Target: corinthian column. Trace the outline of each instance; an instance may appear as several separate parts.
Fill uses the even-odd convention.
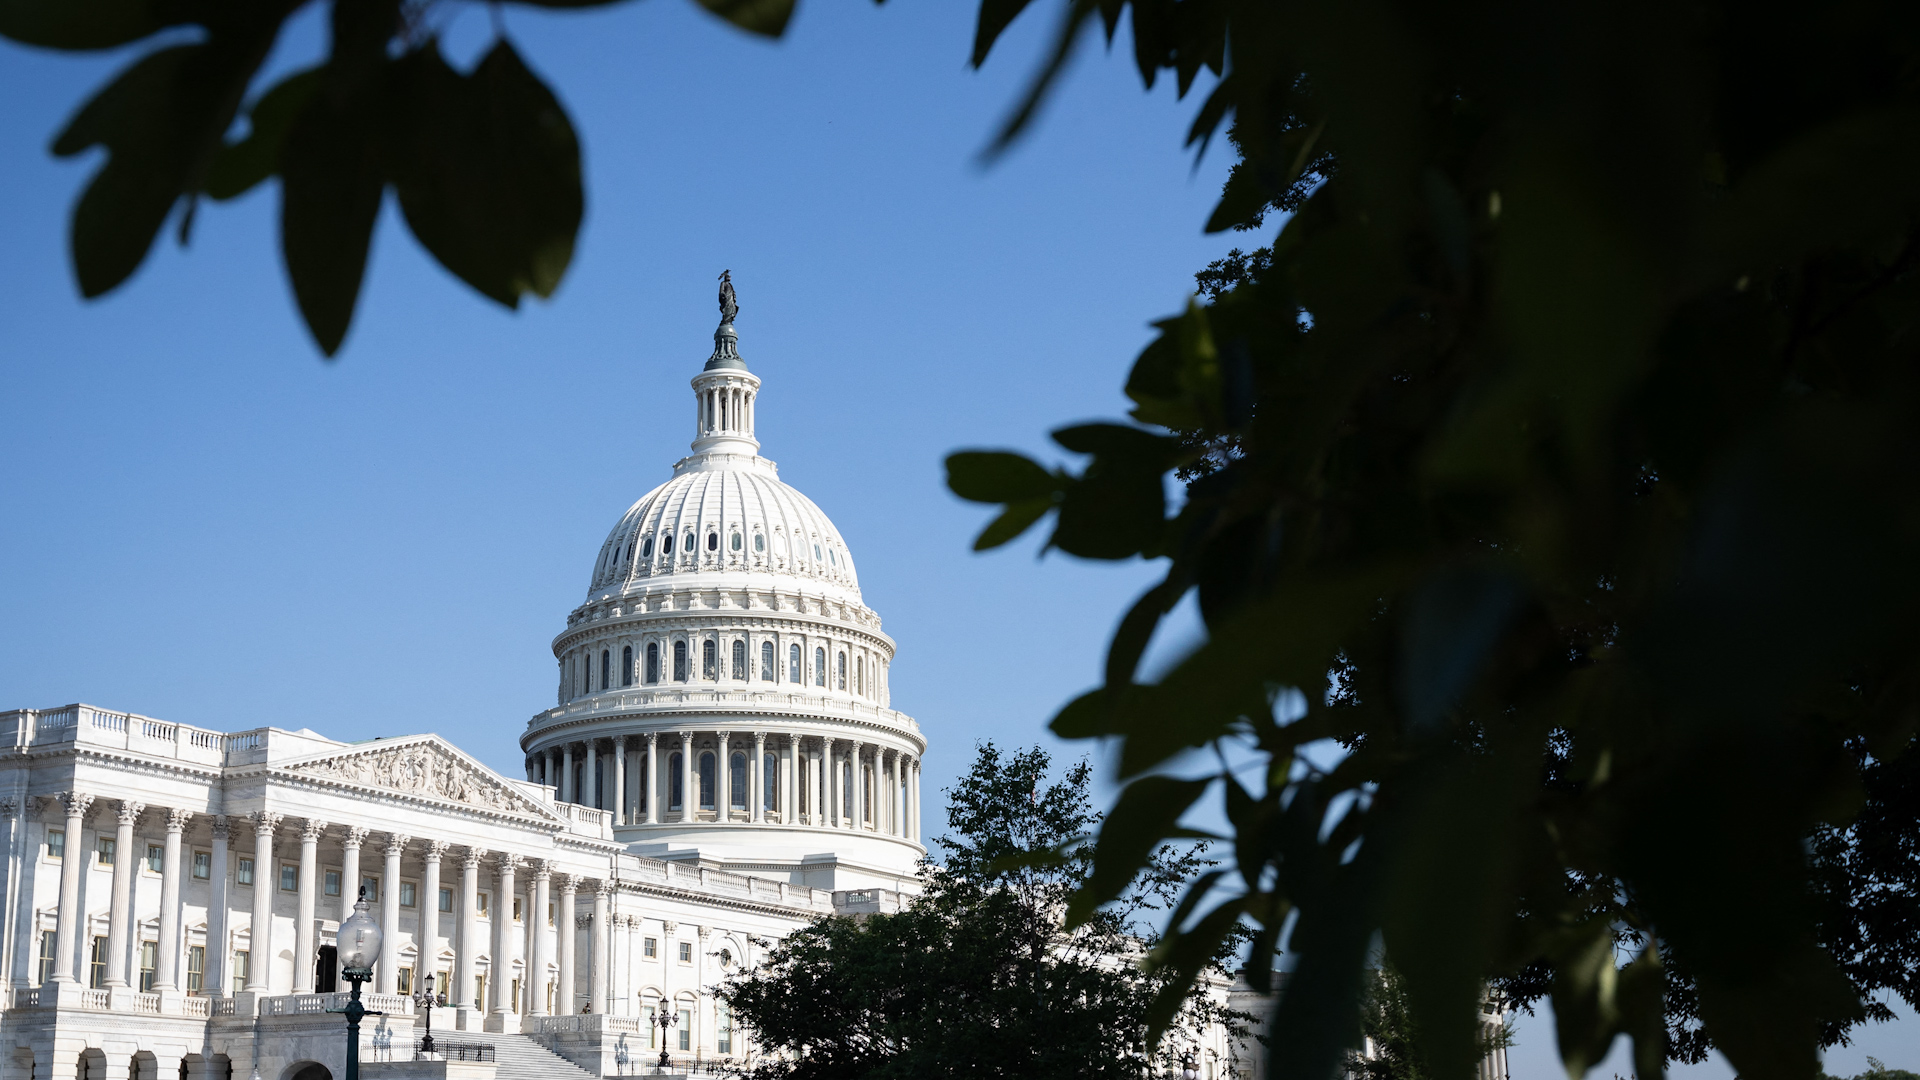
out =
[[[80,903],[80,875],[86,857],[82,849],[82,835],[86,815],[94,800],[93,795],[70,791],[58,796],[64,811],[64,844],[60,874],[60,902],[56,914],[56,950],[52,980],[58,982],[75,982],[76,924]]]
[[[203,990],[215,996],[226,996],[228,992],[228,979],[226,971],[231,943],[230,924],[230,896],[228,875],[230,839],[230,824],[226,815],[214,815],[211,820],[210,899],[208,916],[206,964],[203,973]]]
[[[586,754],[582,780],[585,790],[584,797],[580,800],[586,806],[596,809],[600,809],[600,788],[598,774],[598,738],[588,738],[586,742]]]
[[[594,1013],[605,1015],[608,1000],[610,965],[609,932],[610,900],[614,885],[609,881],[603,880],[596,886],[591,933],[591,948],[590,977],[591,983],[590,1004]]]
[[[617,825],[627,824],[626,763],[626,736],[617,734],[613,739],[612,796],[611,805],[607,808],[613,813],[612,824]]]
[[[272,935],[272,904],[277,875],[274,869],[274,832],[283,815],[262,811],[254,813],[255,843],[252,921],[250,925],[250,955],[247,990],[258,993],[270,993],[270,977],[273,958]]]
[[[456,987],[449,989],[448,1004],[471,1008],[484,1008],[484,1003],[476,1000],[475,989],[478,953],[482,950],[478,922],[478,880],[479,866],[485,855],[484,849],[470,848],[462,857],[461,895],[457,952]]]
[[[421,890],[416,902],[418,929],[416,933],[417,967],[415,981],[419,982],[425,975],[435,973],[440,955],[439,932],[439,899],[442,859],[449,845],[445,841],[431,840],[426,843],[423,853],[423,868]],[[443,986],[438,989],[450,994],[454,988]]]
[[[134,826],[145,805],[137,802],[121,801],[117,810],[106,972],[106,986],[111,987],[127,987],[129,933],[132,929],[131,900],[133,864],[132,851]]]
[[[400,880],[402,856],[410,838],[399,834],[389,834],[383,850],[384,862],[381,889],[381,914],[382,942],[376,974],[376,993],[396,994],[398,986],[397,978],[400,941]]]
[[[560,892],[557,916],[558,990],[556,994],[556,1013],[563,1016],[575,1014],[577,991],[575,970],[577,951],[575,902],[579,879],[576,875],[563,874],[559,876]]]
[[[544,1016],[549,1014],[547,995],[548,968],[551,963],[552,941],[547,924],[547,912],[550,902],[551,860],[540,860],[533,864],[531,907],[530,917],[527,921],[531,934],[530,976],[529,981],[531,1002],[529,1012],[532,1016]]]
[[[326,822],[310,818],[303,823],[298,874],[294,956],[294,983],[291,992],[304,993],[316,985],[314,967],[317,958],[314,940],[317,911],[317,846],[327,827]]]
[[[765,731],[754,731],[753,736],[753,753],[749,775],[750,790],[749,797],[750,821],[763,824],[766,819],[766,808],[764,804],[766,784],[764,770],[766,735]]]
[[[662,819],[655,804],[660,800],[658,789],[661,785],[660,779],[661,773],[656,756],[658,732],[645,733],[644,758],[641,773],[643,779],[639,789],[641,796],[641,824],[652,824]]]
[[[497,887],[492,915],[494,938],[491,963],[493,1012],[503,1019],[514,1012],[512,977],[513,964],[516,959],[518,937],[512,922],[512,905],[516,882],[516,870],[522,860],[513,854],[501,854],[497,864]]]
[[[839,816],[840,806],[837,800],[840,780],[838,767],[833,751],[834,739],[822,736],[821,743],[819,779],[820,797],[815,824],[822,827],[829,827]]]
[[[183,832],[193,813],[182,809],[170,809],[167,815],[162,867],[162,885],[155,983],[155,991],[173,991],[178,989],[177,972],[182,946],[180,930],[180,857]]]
[[[695,820],[699,793],[695,785],[693,761],[693,733],[684,730],[681,734],[682,808],[680,822],[691,822]]]

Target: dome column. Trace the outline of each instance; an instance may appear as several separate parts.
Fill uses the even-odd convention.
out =
[[[680,734],[681,746],[682,805],[680,820],[683,823],[690,823],[696,820],[696,810],[698,802],[698,792],[694,785],[693,750],[693,732],[683,730]]]
[[[822,827],[831,827],[838,817],[840,807],[838,801],[840,777],[837,761],[833,748],[834,740],[824,735],[821,739],[820,764],[820,811],[818,824]]]
[[[640,788],[641,802],[640,812],[641,824],[654,824],[658,819],[654,805],[659,797],[657,789],[661,786],[659,780],[661,773],[657,760],[657,732],[646,732],[645,745],[642,754],[642,775],[644,779]]]
[[[754,750],[750,768],[751,788],[749,793],[750,819],[753,823],[765,823],[764,795],[766,786],[764,774],[764,763],[766,740],[766,732],[757,730],[753,735]]]
[[[585,791],[580,801],[590,808],[599,809],[599,785],[597,773],[598,759],[598,738],[588,738],[585,745],[585,763],[582,780]]]
[[[716,823],[730,823],[732,790],[730,761],[731,755],[731,733],[721,730],[717,735],[716,770]]]
[[[573,743],[565,743],[562,749],[562,766],[561,779],[558,798],[563,802],[571,803],[575,801],[573,759]]]
[[[613,739],[613,779],[612,804],[610,808],[614,815],[613,825],[623,825],[627,823],[626,802],[626,736],[617,734]]]

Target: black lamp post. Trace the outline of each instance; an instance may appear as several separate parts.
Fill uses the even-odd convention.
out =
[[[1198,1080],[1199,1072],[1196,1061],[1190,1051],[1183,1055],[1182,1062],[1182,1075],[1185,1080]]]
[[[668,1008],[668,1002],[663,999],[652,1022],[660,1030],[661,1050],[658,1066],[663,1070],[670,1065],[670,1056],[667,1047],[667,1032],[677,1024],[677,1013]]]
[[[434,1053],[434,1045],[431,1033],[431,1012],[435,1005],[434,988],[434,975],[430,973],[424,977],[421,991],[415,993],[412,998],[417,1008],[424,1010],[426,1018],[425,1033],[419,1048],[421,1053],[430,1054]]]
[[[359,1023],[364,1016],[384,1014],[364,1009],[361,1003],[361,984],[371,977],[373,965],[378,961],[382,939],[382,934],[377,922],[368,912],[368,901],[362,887],[352,915],[340,925],[337,937],[343,973],[351,984],[350,999],[341,1011],[347,1019],[348,1041],[344,1080],[359,1080]]]

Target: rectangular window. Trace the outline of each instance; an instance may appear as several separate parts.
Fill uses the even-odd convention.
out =
[[[114,865],[116,842],[114,838],[102,836],[96,838],[96,845],[97,865],[105,867]]]
[[[250,858],[238,858],[236,862],[235,880],[237,884],[252,886],[254,878],[254,861]]]
[[[407,995],[412,993],[412,982],[413,968],[403,966],[397,970],[397,993],[401,995]]]
[[[232,993],[239,993],[244,991],[249,973],[250,959],[250,954],[248,950],[237,950],[232,954],[231,965],[231,979]]]
[[[52,929],[42,932],[39,949],[38,984],[44,986],[51,980],[54,966],[56,943],[56,934]]]
[[[546,915],[546,923],[549,928],[556,926],[556,905],[550,902],[548,905]]]
[[[512,980],[511,989],[511,1003],[510,1007],[513,1012],[519,1013],[521,1009],[522,980],[517,977]]]
[[[691,1010],[681,1009],[678,1014],[678,1050],[687,1051],[691,1049]]]
[[[477,914],[484,917],[489,913],[489,893],[483,892],[477,893]]]
[[[51,860],[61,860],[64,856],[65,841],[66,837],[63,829],[50,829],[47,834],[46,851],[47,858]]]
[[[658,953],[657,944],[657,939],[652,937],[645,937],[643,943],[643,956],[650,959],[657,958]]]
[[[453,890],[449,888],[439,888],[438,911],[445,913],[450,913],[454,911],[453,896]]]
[[[91,938],[88,985],[94,989],[102,989],[105,985],[106,959],[108,939],[104,935]]]
[[[360,883],[361,897],[371,904],[378,902],[380,894],[380,880],[378,876],[370,875],[363,875]]]
[[[690,963],[692,960],[692,943],[683,941],[678,944],[678,955],[680,963]]]
[[[145,994],[153,991],[157,958],[158,942],[144,941],[140,943],[140,958],[139,991]]]
[[[194,851],[192,857],[191,876],[196,879],[203,880],[210,880],[211,870],[211,851]]]
[[[724,1054],[730,1054],[732,1050],[732,1036],[729,1012],[724,1003],[716,1003],[716,1024],[717,1052]]]
[[[648,1005],[641,1008],[641,1025],[648,1033],[647,1049],[657,1049],[658,1026],[653,1022],[657,1012],[654,1006]]]
[[[189,945],[187,949],[187,966],[186,989],[188,993],[200,993],[204,988],[205,947],[201,945]]]
[[[523,909],[522,898],[515,896],[512,902],[513,922],[519,922],[523,921]]]
[[[486,987],[486,976],[477,974],[474,978],[474,984],[475,996],[474,1001],[484,1009],[486,1001],[485,989]]]
[[[283,864],[280,869],[280,876],[279,887],[281,891],[296,892],[299,886],[298,875],[299,868],[297,864]]]
[[[154,844],[147,844],[146,866],[149,871],[155,873],[161,873],[164,868],[164,856],[165,850],[162,845]]]
[[[417,904],[417,884],[413,882],[407,882],[403,881],[400,886],[400,892],[399,903],[402,908],[414,908]]]
[[[341,892],[342,873],[338,870],[325,870],[323,877],[323,889],[326,896],[338,897]]]

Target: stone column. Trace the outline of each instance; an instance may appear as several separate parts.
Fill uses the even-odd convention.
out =
[[[480,942],[478,919],[478,868],[486,853],[484,849],[469,848],[462,858],[461,895],[459,921],[459,939],[456,949],[456,987],[449,992],[449,1004],[467,1008],[479,1008],[483,1004],[475,1001],[475,983]]]
[[[750,788],[749,799],[750,821],[757,823],[765,823],[765,814],[764,798],[766,785],[764,773],[764,762],[766,735],[765,731],[754,731],[753,736],[753,753],[749,775]]]
[[[575,968],[577,956],[575,902],[579,879],[576,875],[560,874],[559,879],[560,892],[556,917],[557,943],[557,973],[556,1014],[563,1015],[575,1015],[577,991]]]
[[[827,828],[838,819],[840,808],[837,799],[839,788],[839,776],[833,748],[834,739],[822,736],[820,755],[820,810],[816,824]]]
[[[682,778],[683,784],[681,822],[691,822],[695,820],[698,803],[698,792],[695,782],[693,763],[693,733],[684,730],[681,734]]]
[[[183,950],[180,928],[180,858],[183,832],[193,813],[182,809],[172,809],[167,813],[162,869],[161,903],[159,918],[155,986],[156,991],[178,991],[178,960]]]
[[[646,732],[642,769],[643,783],[640,789],[642,798],[641,821],[645,824],[651,824],[662,820],[656,805],[659,801],[660,773],[657,757],[657,732]]]
[[[799,770],[801,747],[799,735],[787,734],[786,739],[786,752],[783,766],[786,781],[781,787],[783,810],[783,823],[791,825],[798,822],[799,791],[800,785]]]
[[[573,743],[568,743],[563,748],[563,759],[560,779],[559,796],[561,801],[570,803],[575,801],[573,760]]]
[[[395,994],[398,989],[398,965],[400,945],[400,881],[402,856],[411,837],[399,834],[389,834],[383,850],[384,857],[380,901],[382,941],[375,981],[376,993]]]
[[[555,788],[555,797],[558,798],[560,781],[560,767],[558,750],[550,748],[543,752],[545,767],[544,783]]]
[[[623,825],[627,823],[626,770],[626,736],[618,735],[613,738],[613,789],[610,809],[614,815],[613,820],[614,825]]]
[[[128,987],[128,957],[130,933],[133,929],[131,907],[134,861],[132,854],[134,825],[144,809],[144,804],[122,800],[116,812],[115,857],[113,862],[106,972],[106,986],[116,988]]]
[[[547,970],[551,963],[551,939],[547,924],[547,913],[550,902],[550,884],[552,865],[551,860],[539,860],[533,864],[531,908],[528,924],[531,929],[530,968],[529,977],[531,1003],[529,1013],[534,1016],[544,1016],[550,1014],[547,999]]]
[[[65,837],[60,876],[60,902],[56,914],[56,951],[52,980],[56,982],[75,982],[76,938],[80,904],[80,880],[86,857],[82,835],[86,815],[96,797],[74,791],[69,791],[59,795],[65,816]]]
[[[716,822],[725,823],[730,821],[731,805],[731,770],[730,766],[731,746],[731,734],[722,730],[718,735],[716,758]]]
[[[445,841],[429,840],[424,847],[421,892],[417,899],[418,927],[415,937],[417,959],[415,981],[421,984],[425,976],[436,973],[440,950],[439,937],[439,898],[442,860],[448,845]],[[443,986],[437,989],[450,993],[454,988]]]
[[[899,751],[891,751],[888,756],[888,793],[886,802],[887,812],[886,827],[889,835],[902,836],[901,789],[901,755]]]
[[[252,816],[255,833],[253,901],[252,919],[250,925],[250,956],[247,991],[263,994],[271,993],[270,980],[273,956],[272,939],[272,904],[277,876],[274,866],[274,833],[282,815],[258,810]]]
[[[910,780],[910,799],[912,822],[912,839],[916,842],[922,842],[922,824],[921,817],[922,811],[920,781],[921,773],[921,763],[917,756],[912,765]]]
[[[604,1015],[607,1007],[610,960],[609,944],[610,940],[609,929],[610,902],[613,886],[610,881],[603,880],[596,886],[590,942],[591,951],[590,972],[590,1003],[594,1013]]]
[[[360,855],[362,847],[371,830],[361,827],[347,827],[342,842],[342,883],[337,920],[343,921],[350,916],[358,897],[361,879],[360,866]]]
[[[582,781],[585,790],[580,802],[591,808],[600,809],[600,790],[597,772],[598,760],[598,738],[591,738],[586,741],[586,753]]]
[[[317,845],[327,826],[324,821],[309,818],[302,825],[297,887],[298,891],[295,924],[294,969],[292,993],[310,993],[316,985],[315,975],[316,950],[314,941],[317,915]]]
[[[203,974],[203,987],[214,996],[225,996],[229,993],[225,973],[231,941],[229,926],[230,899],[228,874],[230,835],[228,819],[223,815],[214,815],[211,824],[210,883],[210,900],[208,917],[206,965]]]
[[[515,1010],[512,982],[512,973],[518,939],[512,920],[512,906],[516,883],[516,870],[522,860],[513,854],[501,854],[497,861],[497,885],[492,913],[494,935],[491,970],[494,1021],[488,1025],[490,1030],[507,1031],[507,1019]]]

